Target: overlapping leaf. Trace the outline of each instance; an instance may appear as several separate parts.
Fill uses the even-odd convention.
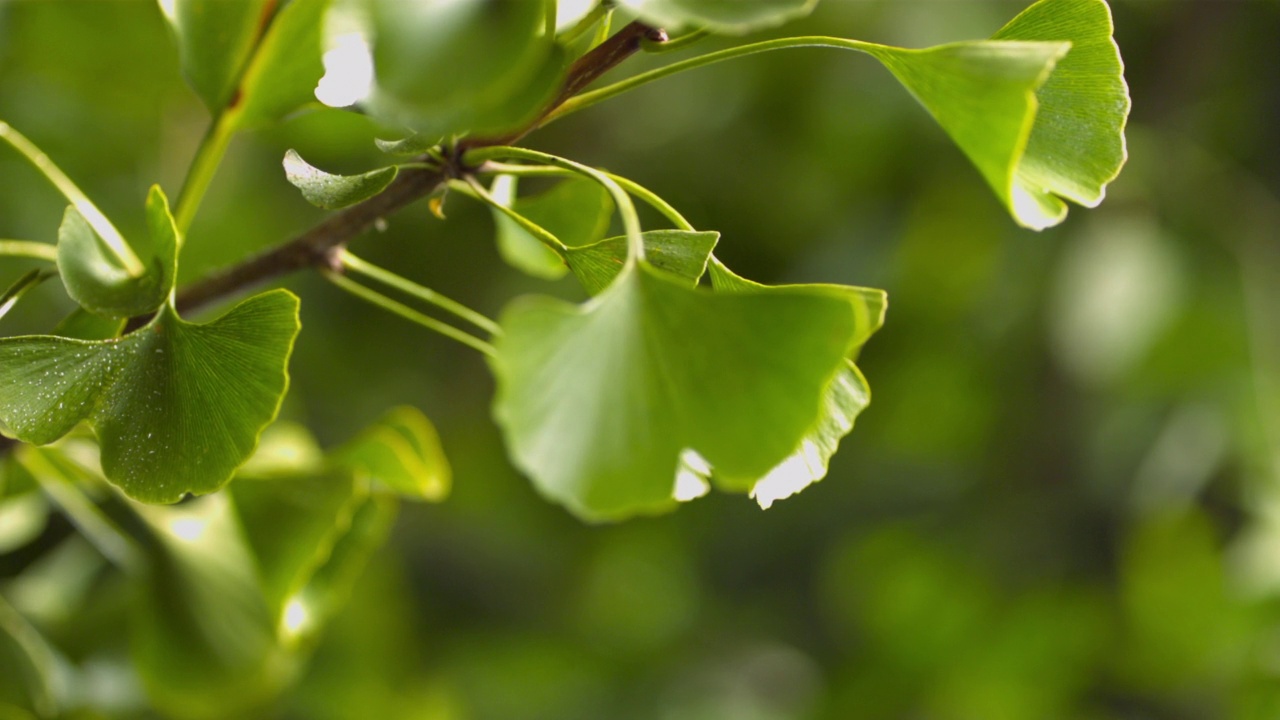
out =
[[[94,424],[102,449],[102,466],[107,478],[132,498],[155,503],[175,502],[187,493],[202,494],[218,489],[251,453],[263,428],[274,418],[288,383],[287,362],[298,327],[298,299],[286,291],[271,291],[246,300],[215,321],[203,325],[186,323],[168,307],[145,327],[118,340],[86,341],[50,336],[31,336],[0,339],[0,421],[19,439],[39,445],[54,441],[84,419]]]
[[[499,133],[528,121],[551,97],[558,88],[568,63],[564,52],[546,26],[548,0],[479,0],[445,3],[411,3],[398,0],[376,0],[373,15],[373,53],[377,88],[369,106],[384,119],[410,127],[426,137],[440,138],[459,133]]]
[[[238,124],[247,128],[278,120],[301,107],[316,102],[315,89],[324,72],[322,59],[325,14],[332,0],[291,0],[275,16],[244,74],[241,84],[242,99],[239,107]]]
[[[640,18],[653,25],[668,28],[688,27],[708,29],[719,33],[738,34],[778,25],[808,14],[817,4],[817,0],[620,0],[619,5],[635,12]]]
[[[796,288],[767,293],[719,294],[693,288],[642,261],[621,274],[607,290],[582,307],[543,297],[520,299],[504,313],[493,368],[499,384],[494,411],[513,459],[543,493],[586,518],[617,518],[670,506],[679,458],[686,448],[712,462],[727,487],[746,487],[791,454],[818,418],[825,390],[842,365],[858,333],[848,296],[825,289]]]
[[[710,255],[719,239],[719,233],[676,230],[655,230],[641,233],[646,259],[651,266],[668,273],[674,278],[684,280],[690,288],[696,285],[706,269]],[[627,260],[627,238],[619,235],[586,246],[570,248],[565,261],[585,290],[592,296],[604,291],[623,270]]]
[[[563,243],[571,247],[590,244],[601,239],[607,231],[614,207],[608,193],[599,183],[587,178],[572,178],[561,182],[546,192],[517,200],[517,177],[500,176],[494,180],[491,193],[494,199],[553,234]],[[499,251],[505,261],[513,267],[535,277],[558,280],[569,270],[558,254],[546,246],[503,212],[493,209]]]
[[[766,509],[776,500],[792,495],[826,476],[829,461],[838,448],[839,443],[852,429],[857,417],[870,403],[870,389],[861,372],[851,360],[846,360],[826,390],[822,410],[817,420],[801,440],[791,455],[751,484],[750,493]],[[826,285],[821,287],[846,294],[853,310],[857,330],[853,341],[854,353],[882,326],[887,303],[885,291],[859,287]],[[770,287],[758,284],[737,276],[717,260],[712,259],[709,272],[714,289],[719,292],[734,293],[777,292],[790,286]]]
[[[1060,223],[1068,211],[1060,196],[1090,207],[1100,202],[1106,185],[1117,175],[1125,159],[1123,130],[1130,105],[1118,51],[1111,37],[1112,28],[1109,10],[1104,0],[1041,0],[1009,23],[989,41],[963,42],[916,51],[875,45],[860,47],[880,60],[927,109],[968,156],[1019,224],[1037,230]]]
[[[283,160],[283,164],[288,181],[300,190],[307,201],[316,206],[327,209],[338,209],[359,203],[382,192],[395,178],[398,172],[397,166],[388,166],[357,175],[338,175],[325,172],[310,165],[293,150],[288,150]]]
[[[67,206],[59,232],[56,262],[69,295],[84,308],[100,315],[116,318],[125,318],[153,312],[167,300],[176,278],[178,235],[165,195],[158,186],[153,186],[148,194],[146,209],[148,231],[142,238],[135,238],[128,244],[145,268],[141,274],[130,273],[75,206]]]
[[[267,0],[160,0],[160,6],[173,28],[177,41],[182,72],[211,112],[218,113],[228,104],[236,90],[241,71],[251,54],[262,29],[269,17],[267,13],[275,4]]]

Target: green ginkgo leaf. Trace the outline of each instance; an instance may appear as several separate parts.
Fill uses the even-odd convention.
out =
[[[146,204],[147,233],[128,244],[144,267],[142,274],[130,273],[75,206],[67,206],[59,232],[57,252],[58,268],[69,295],[82,307],[96,314],[114,318],[124,318],[152,313],[167,300],[176,278],[178,235],[166,196],[158,186],[152,186]]]
[[[252,127],[276,121],[305,105],[316,103],[315,89],[324,72],[323,53],[324,17],[332,0],[292,0],[275,16],[244,74],[241,84],[242,97],[236,122],[243,127]]]
[[[633,11],[643,20],[653,25],[671,29],[686,26],[708,29],[718,33],[739,34],[778,25],[809,14],[817,4],[818,0],[620,0],[619,5]]]
[[[327,173],[310,165],[293,150],[288,150],[283,160],[283,164],[288,181],[300,190],[307,201],[316,206],[327,209],[338,209],[359,203],[380,193],[394,180],[398,172],[398,166],[389,166],[357,175],[346,176]]]
[[[843,364],[858,331],[847,295],[823,289],[790,289],[767,293],[719,294],[691,287],[642,261],[630,267],[604,292],[580,307],[543,296],[516,300],[503,315],[492,368],[498,381],[494,409],[514,463],[529,475],[540,491],[584,518],[613,519],[672,506],[679,458],[688,449],[707,459],[728,487],[746,488],[789,455],[818,418],[826,388]]]
[[[1101,201],[1106,184],[1116,177],[1125,159],[1123,131],[1130,103],[1118,51],[1111,37],[1112,27],[1109,9],[1103,0],[1040,0],[988,41],[962,42],[916,51],[868,44],[859,48],[878,58],[925,107],[968,156],[1018,223],[1037,230],[1060,223],[1068,210],[1058,195],[1090,207]]]
[[[675,230],[655,230],[642,233],[646,260],[653,267],[668,273],[674,278],[683,279],[690,288],[696,284],[706,270],[709,257],[719,239],[719,233]],[[581,247],[570,247],[565,261],[585,290],[595,296],[609,286],[625,267],[627,259],[627,240],[623,235]]]
[[[545,27],[551,0],[471,0],[467,2],[403,2],[399,0],[375,0],[373,7],[373,57],[377,87],[367,106],[383,119],[406,126],[429,138],[442,138],[461,133],[500,133],[530,120],[554,95],[568,66],[566,54]]]
[[[377,423],[367,429],[333,454],[334,461],[374,481],[379,486],[407,499],[439,501],[446,497],[451,487],[451,469],[442,448],[435,428],[421,412],[411,407],[403,406],[392,410]]]
[[[219,489],[254,450],[260,433],[275,416],[288,384],[287,363],[298,328],[298,299],[286,291],[270,291],[244,301],[220,318],[205,325],[183,322],[169,306],[143,328],[117,340],[86,341],[50,336],[0,338],[0,422],[20,440],[38,445],[54,441],[85,419],[94,425],[100,443],[102,468],[108,480],[136,500],[153,503],[174,503],[188,493],[203,494]]]
[[[177,42],[183,75],[212,113],[219,113],[231,100],[236,90],[241,71],[249,57],[275,3],[268,0],[159,0],[159,5],[173,29]]]
[[[217,494],[172,507],[136,507],[149,532],[143,543],[148,569],[134,604],[130,626],[133,664],[153,704],[169,718],[211,718],[246,715],[249,709],[275,693],[290,676],[295,663],[278,639],[278,621],[260,586],[254,559],[228,495]]]
[[[870,404],[870,389],[863,375],[851,360],[847,359],[826,390],[821,415],[799,443],[792,454],[751,484],[750,494],[766,510],[774,501],[788,497],[825,477],[830,459],[837,451],[839,443],[852,429],[856,418]],[[854,339],[854,353],[882,326],[888,298],[884,291],[868,288],[826,285],[820,286],[848,295],[853,310],[857,329]],[[737,276],[713,257],[709,272],[713,287],[717,292],[740,293],[785,291],[788,287],[815,287],[811,286],[764,286]]]
[[[590,244],[600,240],[608,230],[614,206],[609,194],[600,183],[588,178],[571,178],[560,182],[545,192],[529,197],[517,198],[517,177],[499,176],[494,181],[491,193],[495,199],[551,233],[563,243],[571,247]],[[499,251],[504,260],[513,267],[535,277],[554,280],[565,275],[568,269],[559,255],[534,237],[503,212],[493,209]]]

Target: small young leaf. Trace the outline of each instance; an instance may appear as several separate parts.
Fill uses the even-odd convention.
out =
[[[216,491],[252,452],[262,429],[274,418],[288,384],[287,363],[298,328],[298,299],[286,291],[271,291],[246,300],[215,321],[202,325],[186,323],[168,307],[145,327],[121,339],[92,342],[49,336],[0,338],[0,421],[24,442],[43,444],[55,441],[83,419],[94,424],[101,446],[101,462],[106,477],[132,498],[149,503],[173,503],[187,493],[200,494]]]
[[[283,163],[288,181],[300,190],[307,201],[316,206],[326,209],[338,209],[359,203],[380,193],[393,181],[398,172],[397,166],[390,166],[357,175],[348,176],[329,174],[308,164],[293,150],[287,150]]]
[[[778,25],[809,14],[817,4],[817,0],[620,0],[619,5],[632,11],[649,24],[670,29],[688,26],[725,34],[740,34]]]
[[[276,5],[268,0],[159,0],[160,6],[174,30],[183,74],[212,113],[218,113],[231,102],[242,67],[249,57],[263,25],[267,19],[266,13]]]
[[[586,519],[612,519],[670,508],[681,454],[691,449],[707,459],[730,487],[746,487],[791,454],[818,417],[825,389],[842,366],[858,331],[847,295],[822,289],[789,289],[768,293],[721,294],[690,287],[642,261],[619,277],[605,292],[580,307],[542,296],[518,300],[504,313],[493,366],[498,385],[494,411],[515,464],[530,476],[540,491]]]
[[[334,460],[341,465],[351,468],[404,498],[417,500],[440,501],[448,494],[451,486],[451,470],[434,427],[420,411],[403,405],[392,410],[383,418],[334,453]]]
[[[788,497],[825,477],[829,461],[838,448],[840,440],[850,432],[858,415],[870,403],[870,390],[864,377],[851,360],[847,360],[826,390],[822,410],[815,424],[801,440],[792,454],[752,484],[750,494],[766,510],[774,501]],[[846,293],[852,305],[857,329],[854,338],[854,354],[883,323],[887,300],[884,291],[867,288],[828,285],[819,286]],[[732,293],[775,292],[791,287],[814,287],[810,286],[789,286],[771,287],[758,284],[737,276],[717,260],[713,258],[709,271],[713,288],[718,292]],[[704,476],[712,473],[709,467]]]
[[[652,266],[686,282],[689,287],[695,286],[707,267],[708,259],[719,238],[719,233],[672,230],[656,230],[642,233],[646,259]],[[594,296],[606,289],[622,271],[627,261],[627,240],[625,235],[603,240],[588,246],[570,248],[567,257],[568,266],[588,293]]]
[[[142,238],[136,238],[130,245],[146,270],[141,275],[133,276],[124,268],[83,216],[73,205],[67,207],[59,232],[57,251],[58,268],[69,295],[84,308],[97,314],[115,318],[127,318],[153,312],[167,300],[176,278],[178,237],[167,199],[159,186],[152,186],[146,202],[148,233]]]
[[[398,140],[384,140],[376,137],[374,141],[379,150],[387,154],[399,157],[411,157],[421,155],[436,148],[438,144],[437,140],[414,134]]]
[[[502,258],[512,267],[534,277],[550,280],[554,280],[564,276],[569,271],[560,256],[519,225],[516,221],[494,207],[491,211],[494,220],[498,250]],[[515,209],[518,177],[503,175],[495,178],[490,191],[493,198],[504,206]],[[554,230],[534,221],[558,237]]]
[[[241,85],[243,100],[237,122],[241,127],[252,127],[276,121],[305,105],[316,102],[314,91],[324,72],[322,60],[323,46],[324,16],[332,0],[292,0],[276,15],[244,75]]]

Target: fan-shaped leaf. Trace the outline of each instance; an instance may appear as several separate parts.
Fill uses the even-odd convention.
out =
[[[391,410],[386,416],[334,453],[334,461],[352,469],[404,498],[437,501],[447,496],[451,486],[451,469],[442,448],[435,428],[423,414],[414,408],[403,406]]]
[[[850,432],[858,415],[870,403],[870,390],[864,377],[851,360],[847,360],[826,389],[822,410],[817,420],[801,440],[792,454],[753,483],[750,494],[766,509],[776,500],[788,497],[826,476],[829,461],[838,448],[840,440]],[[884,291],[867,288],[828,285],[822,287],[847,294],[853,308],[856,327],[853,355],[882,325],[888,299]],[[789,286],[771,287],[758,284],[737,276],[717,260],[713,259],[709,269],[714,290],[727,293],[758,292],[769,293],[790,288],[815,286]]]
[[[549,190],[534,196],[516,199],[517,177],[500,176],[494,180],[492,194],[495,199],[552,233],[564,244],[572,247],[591,244],[603,238],[608,229],[614,206],[609,194],[599,183],[587,178],[571,178],[558,183]],[[545,246],[504,213],[493,209],[500,255],[512,266],[535,277],[558,279],[569,270],[556,252]]]
[[[1065,217],[1067,209],[1060,196],[1091,207],[1100,202],[1106,184],[1117,175],[1125,157],[1123,131],[1130,103],[1118,51],[1111,38],[1112,26],[1108,7],[1103,0],[1040,0],[988,41],[956,43],[918,51],[869,45],[864,50],[881,60],[929,111],[974,164],[1019,224],[1036,230],[1055,225]]]
[[[152,313],[167,300],[176,278],[178,236],[166,197],[158,186],[153,186],[148,195],[146,206],[148,233],[142,238],[135,238],[130,246],[145,268],[143,274],[135,275],[128,272],[75,206],[67,206],[59,231],[57,260],[60,273],[69,295],[82,307],[97,314],[117,318],[124,318]]]
[[[642,233],[646,259],[653,266],[687,282],[688,287],[696,285],[706,269],[709,257],[719,238],[719,233],[672,230],[656,230]],[[625,235],[604,240],[587,246],[570,248],[567,255],[567,264],[586,291],[593,296],[601,292],[622,272],[627,260],[627,240]]]
[[[393,181],[398,172],[397,166],[390,166],[357,175],[346,176],[327,173],[310,165],[293,150],[288,150],[283,162],[288,181],[300,190],[307,201],[316,206],[327,209],[338,209],[359,203],[380,193]]]
[[[102,451],[101,460],[106,477],[132,498],[153,503],[176,502],[186,493],[203,494],[218,489],[252,452],[262,429],[274,418],[288,383],[287,363],[298,328],[296,297],[285,291],[272,291],[246,300],[219,319],[204,325],[186,323],[168,307],[145,327],[118,340],[85,341],[49,336],[31,336],[0,339],[0,420],[18,439],[38,445],[54,441],[84,419],[95,425]]]
[[[241,83],[242,97],[237,123],[241,126],[250,127],[276,121],[305,105],[316,102],[315,89],[324,72],[323,49],[324,15],[332,0],[291,0],[272,20],[267,33],[258,47]]]
[[[518,300],[504,313],[493,368],[499,384],[494,409],[512,457],[543,493],[586,518],[616,518],[670,507],[681,451],[692,449],[715,465],[726,486],[744,489],[791,453],[817,419],[825,389],[842,365],[857,331],[847,295],[822,289],[789,289],[771,293],[719,294],[692,288],[641,261],[618,278],[607,291],[580,307],[542,296]]]

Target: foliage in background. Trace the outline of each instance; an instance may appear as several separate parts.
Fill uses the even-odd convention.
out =
[[[538,143],[658,189],[697,226],[718,229],[720,257],[752,278],[885,286],[895,296],[891,321],[858,358],[876,388],[875,401],[820,486],[762,513],[729,497],[695,502],[678,514],[609,527],[585,528],[538,501],[506,463],[481,400],[494,392],[475,357],[412,333],[302,277],[288,282],[302,296],[304,328],[292,364],[283,417],[305,422],[329,447],[356,433],[399,401],[427,407],[443,434],[460,481],[449,504],[410,509],[303,670],[315,638],[303,623],[298,650],[270,647],[302,615],[282,601],[324,576],[315,559],[249,529],[278,527],[283,537],[318,537],[265,518],[348,517],[358,527],[344,488],[358,486],[339,449],[318,464],[315,441],[263,442],[315,477],[278,488],[284,496],[253,498],[271,472],[176,508],[198,523],[124,527],[126,535],[152,539],[138,551],[175,567],[192,562],[180,533],[197,525],[282,569],[249,579],[274,589],[214,622],[245,621],[232,646],[197,615],[155,616],[163,633],[238,660],[198,671],[238,688],[248,703],[298,683],[264,711],[298,717],[1268,717],[1274,701],[1266,658],[1274,569],[1266,489],[1274,483],[1274,261],[1264,230],[1275,222],[1264,179],[1262,190],[1220,156],[1249,157],[1232,117],[1264,117],[1266,81],[1188,121],[1221,130],[1217,161],[1170,139],[1168,125],[1134,139],[1134,163],[1100,214],[1061,231],[1015,238],[964,159],[873,65],[817,53],[772,57],[672,79],[548,128]],[[145,226],[130,218],[156,179],[176,188],[202,130],[197,100],[154,58],[173,51],[152,6],[80,7],[73,17],[28,3],[5,6],[0,114],[37,140],[121,224],[122,236],[145,236]],[[4,594],[17,674],[38,677],[20,659],[48,657],[34,644],[32,628],[77,669],[75,703],[113,717],[146,715],[139,681],[126,658],[149,675],[150,696],[167,713],[196,714],[229,696],[182,701],[163,689],[188,687],[140,612],[131,651],[118,631],[127,610],[196,607],[203,588],[245,586],[234,574],[151,584],[168,595],[132,603],[130,586],[34,492],[28,472],[6,472],[6,487],[15,488]],[[278,160],[290,147],[321,168],[360,173],[387,161],[366,148],[377,131],[359,117],[330,110],[293,116],[282,127],[237,136],[177,268],[180,283],[234,262],[315,221],[303,204],[291,199]],[[366,252],[379,263],[489,313],[539,283],[502,269],[487,208],[447,199],[448,223],[408,210]],[[1011,13],[1009,7],[829,3],[789,32],[831,31],[912,46],[986,35]],[[13,156],[0,157],[0,216],[13,236],[52,239],[60,202],[28,187],[32,174]],[[1158,66],[1157,46],[1138,39],[1178,24],[1137,7],[1116,9],[1129,68]],[[13,333],[48,332],[70,303],[47,281],[5,319]],[[63,441],[79,464],[62,468],[90,491],[111,522],[131,517],[76,469],[93,468],[92,446],[82,434]],[[1219,20],[1218,32],[1251,27],[1261,43],[1269,9]],[[44,31],[80,39],[54,60],[36,40]],[[1179,26],[1211,34],[1213,25],[1182,10]],[[24,448],[16,454],[67,465],[58,452]],[[571,275],[552,291],[573,300],[584,297]],[[287,494],[288,487],[333,488],[325,497]],[[106,43],[96,36],[109,23],[130,35]],[[547,187],[539,178],[519,182],[526,198]],[[150,157],[138,138],[162,138]],[[227,529],[226,504],[245,530]]]

